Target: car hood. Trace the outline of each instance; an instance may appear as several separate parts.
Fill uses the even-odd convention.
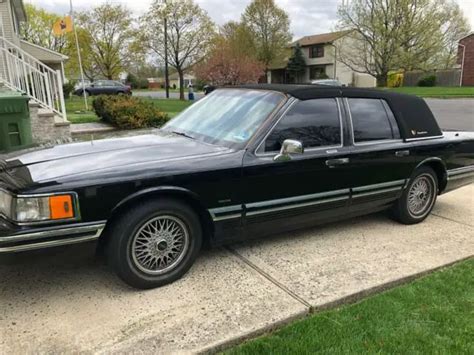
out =
[[[17,182],[25,181],[40,182],[57,179],[63,177],[90,172],[99,172],[107,169],[116,168],[125,170],[129,167],[139,164],[171,161],[179,159],[183,160],[229,152],[228,148],[211,145],[171,133],[157,130],[150,134],[137,136],[68,144],[61,145],[16,155],[0,161],[0,173],[3,181],[8,180],[7,175],[16,178]]]

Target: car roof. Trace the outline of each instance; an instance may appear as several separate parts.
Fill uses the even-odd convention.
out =
[[[442,136],[442,132],[439,127],[430,109],[426,103],[422,98],[412,95],[397,93],[387,90],[367,88],[359,88],[336,86],[320,85],[316,84],[310,85],[265,84],[252,84],[232,87],[242,89],[276,91],[294,97],[300,100],[308,100],[320,98],[332,98],[336,97],[384,99],[388,104],[394,114],[405,139],[426,138],[438,136]]]
[[[307,84],[300,85],[298,84],[250,84],[246,85],[236,86],[236,88],[259,90],[266,90],[277,91],[294,97],[303,100],[313,99],[323,97],[354,96],[371,98],[378,97],[382,98],[393,97],[404,97],[408,99],[414,98],[416,96],[396,93],[386,90],[367,88],[359,88],[336,86],[328,87],[327,85]]]

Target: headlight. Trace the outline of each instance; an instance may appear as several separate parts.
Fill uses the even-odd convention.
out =
[[[16,223],[30,223],[46,221],[54,221],[72,219],[79,219],[78,212],[77,200],[74,195],[70,194],[59,195],[23,196],[14,196],[4,191],[0,190],[0,213]]]
[[[14,218],[13,219],[18,222],[24,222],[43,221],[51,219],[51,216],[49,204],[49,197],[43,197],[37,198],[31,197],[25,198],[15,198]]]

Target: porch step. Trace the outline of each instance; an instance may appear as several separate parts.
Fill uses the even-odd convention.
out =
[[[38,111],[38,117],[41,119],[51,119],[51,117],[54,121],[54,126],[57,127],[66,127],[70,126],[70,122],[57,115],[53,112],[49,110],[41,108],[39,108]]]
[[[55,114],[53,111],[46,109],[35,103],[30,102],[30,111],[32,122],[32,130],[34,141],[37,143],[45,143],[52,142],[56,143],[69,141],[71,139],[70,122]]]
[[[55,115],[54,118],[55,122],[55,126],[57,127],[61,127],[70,126],[71,124],[71,122],[67,120],[62,118],[62,117]]]

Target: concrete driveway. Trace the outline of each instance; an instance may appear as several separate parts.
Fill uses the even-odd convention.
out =
[[[411,226],[400,225],[380,214],[336,223],[325,226],[204,252],[197,263],[183,279],[169,286],[149,291],[138,291],[128,288],[109,271],[103,261],[94,257],[94,245],[85,245],[38,252],[0,256],[0,353],[70,353],[121,352],[160,353],[205,351],[229,344],[302,316],[311,311],[363,296],[439,267],[474,255],[474,184],[440,197],[433,214],[422,224]]]

